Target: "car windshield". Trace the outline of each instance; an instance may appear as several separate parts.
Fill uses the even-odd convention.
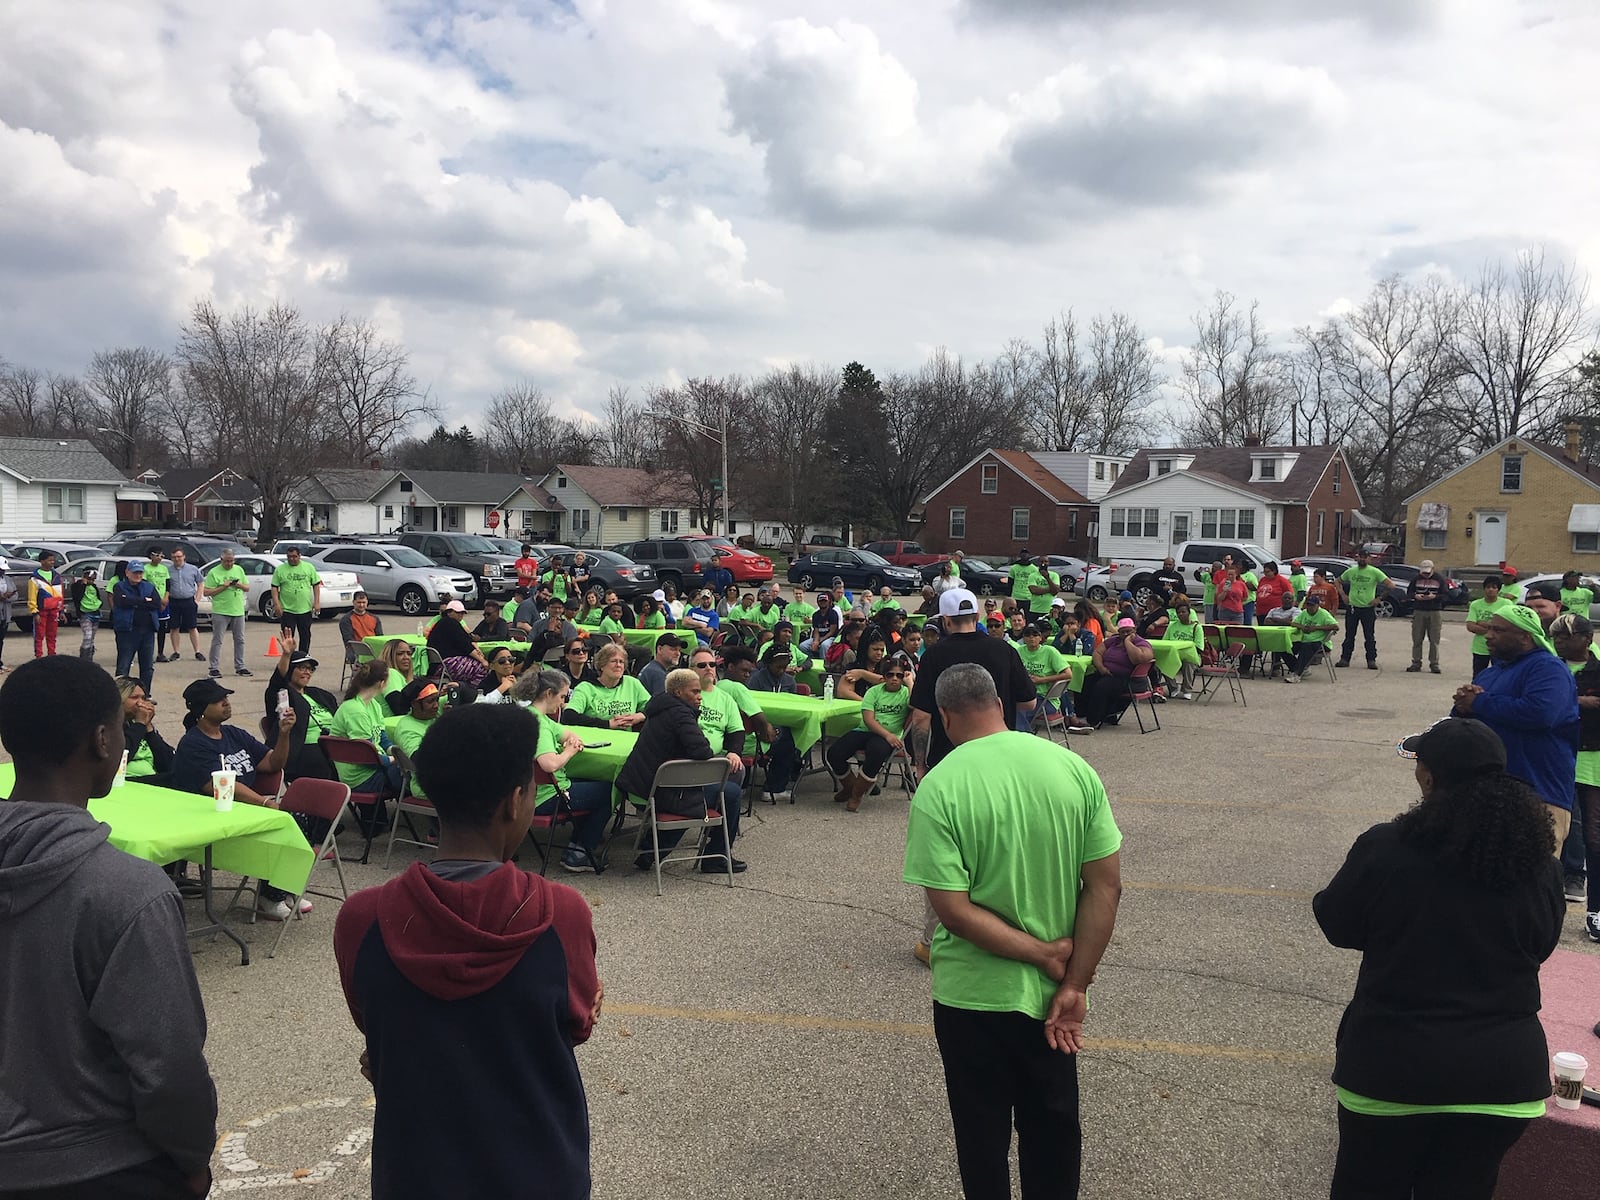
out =
[[[622,554],[607,550],[590,550],[586,552],[588,558],[603,565],[611,566],[624,565],[632,565],[631,560]]]
[[[986,562],[981,560],[966,558],[962,564],[963,568],[968,570],[985,571],[983,572],[994,570],[992,566]]]
[[[437,565],[421,553],[409,547],[396,545],[385,545],[377,551],[387,556],[394,565],[406,568],[431,567]]]
[[[500,554],[501,550],[487,539],[475,536],[452,538],[452,543],[456,552],[474,554]]]
[[[1276,556],[1264,548],[1254,544],[1243,544],[1243,550],[1259,563],[1277,561]]]
[[[521,544],[510,539],[491,537],[484,539],[495,546],[499,552],[519,556],[521,552]]]
[[[861,549],[856,552],[860,559],[863,565],[882,566],[889,566],[888,561],[880,555],[871,551]]]

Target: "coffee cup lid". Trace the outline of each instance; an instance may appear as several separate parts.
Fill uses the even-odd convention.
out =
[[[1585,1057],[1577,1053],[1564,1051],[1553,1054],[1553,1064],[1557,1068],[1575,1071],[1586,1071],[1588,1064]]]

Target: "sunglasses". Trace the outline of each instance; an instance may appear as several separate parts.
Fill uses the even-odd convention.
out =
[[[514,661],[512,657],[505,656],[503,657],[498,657],[492,660],[492,665],[509,665]]]
[[[588,650],[581,648],[578,648],[567,651],[568,656],[588,656]]]
[[[884,677],[890,679],[901,679],[905,678],[905,672],[890,671],[892,672],[886,672]]]

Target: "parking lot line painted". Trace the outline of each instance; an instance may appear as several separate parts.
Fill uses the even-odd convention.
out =
[[[880,1033],[904,1037],[933,1038],[932,1024],[882,1021],[808,1014],[722,1009],[704,1009],[608,1001],[604,1015],[724,1024],[766,1026],[796,1030],[824,1030],[857,1033]],[[1274,1062],[1282,1065],[1326,1067],[1334,1061],[1330,1055],[1254,1047],[1187,1043],[1162,1040],[1088,1037],[1085,1041],[1087,1050],[1145,1053],[1236,1061]]]

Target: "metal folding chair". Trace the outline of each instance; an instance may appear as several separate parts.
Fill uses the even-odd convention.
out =
[[[289,897],[291,918],[282,922],[278,933],[269,952],[269,958],[274,957],[292,921],[300,921],[299,899],[306,894],[343,901],[348,899],[348,888],[343,872],[336,836],[345,816],[355,817],[349,806],[351,792],[348,786],[335,780],[301,778],[292,782],[284,793],[280,805],[281,810],[328,822],[328,830],[320,846],[314,848],[313,876],[318,865],[327,859],[333,863],[340,890],[339,895],[313,889],[309,880],[302,894]]]
[[[1255,626],[1245,626],[1229,625],[1224,628],[1224,635],[1230,645],[1237,643],[1242,647],[1242,654],[1250,656],[1251,664],[1250,673],[1254,672],[1260,665],[1263,652],[1260,646],[1258,635]]]
[[[1153,681],[1149,673],[1130,676],[1128,683],[1128,693],[1131,707],[1134,712],[1142,734],[1153,731],[1159,731],[1161,727],[1155,701],[1155,694]],[[1147,730],[1139,706],[1141,699],[1146,702],[1152,715],[1153,723],[1153,730]]]
[[[1244,651],[1243,643],[1233,642],[1220,652],[1217,661],[1213,664],[1202,663],[1195,673],[1202,679],[1202,686],[1199,699],[1209,703],[1216,693],[1214,686],[1220,680],[1228,682],[1231,698],[1236,702],[1243,702],[1247,705],[1244,694],[1243,681],[1238,669],[1238,662]]]
[[[402,783],[391,825],[383,866],[385,871],[389,870],[395,842],[415,845],[425,850],[434,848],[433,844],[424,840],[426,835],[418,836],[410,817],[423,816],[436,821],[436,811],[431,802],[415,791],[415,771],[409,756],[403,748],[395,744],[390,750],[402,771]],[[403,820],[412,836],[408,837],[400,836],[398,831]]]
[[[711,828],[726,827],[726,820],[720,809],[707,804],[705,817],[692,817],[659,811],[656,800],[663,790],[698,790],[714,785],[719,788],[726,782],[731,767],[726,757],[718,756],[707,760],[670,760],[661,764],[652,782],[635,845],[635,855],[646,850],[645,833],[649,833],[649,849],[653,859],[658,896],[663,895],[661,879],[662,860],[659,834],[662,827],[684,830],[685,837],[673,849],[674,855],[692,830],[699,834],[694,854],[673,856],[672,861],[693,862],[715,857],[705,852],[706,835]],[[732,847],[729,843],[726,855],[728,887],[733,887]]]
[[[367,767],[376,771],[383,763],[376,747],[369,741],[323,735],[317,742],[332,763]],[[376,837],[376,824],[385,811],[387,801],[399,799],[399,793],[386,791],[381,793],[353,792],[350,801],[355,810],[370,809],[362,823],[365,843],[360,863],[365,866],[369,860],[371,847]]]
[[[1049,740],[1056,741],[1054,731],[1060,731],[1062,744],[1067,744],[1066,721],[1061,702],[1062,698],[1070,687],[1070,680],[1058,680],[1050,686],[1046,696],[1036,707],[1030,730],[1036,734],[1042,732]],[[1058,720],[1053,727],[1048,719],[1049,705],[1056,704]]]
[[[340,687],[342,691],[354,669],[365,663],[373,660],[376,656],[362,640],[358,639],[344,644],[344,656],[341,673]]]
[[[562,825],[572,825],[576,819],[567,793],[560,788],[554,776],[544,770],[534,762],[534,787],[556,786],[556,809],[548,814],[535,813],[531,820],[528,836],[541,860],[541,875],[546,875],[553,850],[557,828]],[[534,830],[544,830],[548,834],[542,846]],[[594,864],[597,874],[602,868],[597,860]]]

